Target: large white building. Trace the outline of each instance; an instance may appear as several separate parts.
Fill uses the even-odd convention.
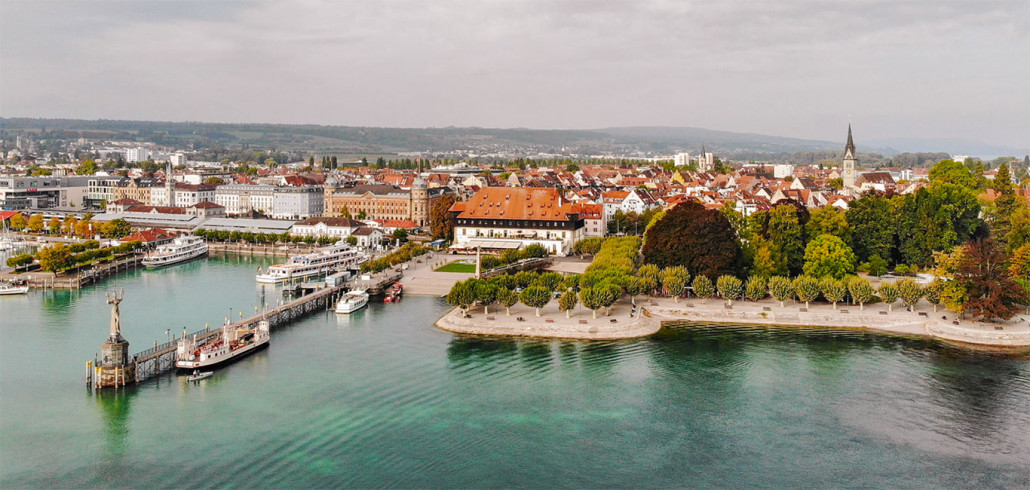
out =
[[[571,253],[573,244],[586,236],[584,219],[575,211],[574,204],[564,199],[558,190],[551,188],[530,188],[491,187],[480,189],[469,201],[455,203],[449,210],[455,215],[454,247],[466,249],[479,248],[484,251],[514,249],[533,244],[540,244],[551,253],[562,256]]]
[[[217,187],[215,194],[215,202],[225,208],[227,215],[237,215],[253,211],[257,211],[263,214],[270,214],[273,209],[273,196],[276,186],[268,185],[234,184],[225,184]]]
[[[136,148],[130,148],[126,150],[126,161],[130,163],[134,163],[146,161],[150,159],[152,155],[151,150],[143,147],[138,147]]]
[[[278,187],[274,189],[271,214],[272,219],[304,219],[323,215],[324,205],[324,194],[321,186],[302,186],[300,187]]]

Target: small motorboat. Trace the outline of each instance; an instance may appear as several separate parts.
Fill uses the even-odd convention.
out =
[[[198,382],[209,377],[213,376],[213,371],[200,372],[195,370],[191,375],[186,376],[186,380],[189,382]]]
[[[16,285],[12,283],[2,282],[0,285],[0,295],[26,294],[29,289],[29,285]]]

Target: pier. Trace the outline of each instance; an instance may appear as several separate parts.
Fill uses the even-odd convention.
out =
[[[98,388],[109,386],[124,386],[144,381],[175,369],[177,347],[179,338],[152,347],[131,355],[126,355],[117,363],[112,363],[110,359],[95,359],[86,363],[86,378],[87,386]],[[270,331],[316,312],[332,310],[340,296],[352,287],[351,283],[336,286],[326,286],[276,307],[239,320],[230,324],[230,328],[246,328],[255,326],[259,321],[268,321]],[[403,276],[400,272],[388,271],[372,276],[367,289],[371,295],[379,294]],[[210,341],[221,334],[223,325],[209,326],[186,335],[191,338],[195,335],[198,341]],[[119,334],[118,338],[124,342],[127,350],[127,343]]]
[[[118,273],[139,268],[144,257],[141,253],[119,258],[107,263],[99,263],[93,266],[84,266],[74,273],[67,273],[57,274],[50,272],[35,271],[15,274],[9,273],[0,276],[2,280],[25,281],[31,288],[68,289],[80,289],[85,286],[99,282]]]

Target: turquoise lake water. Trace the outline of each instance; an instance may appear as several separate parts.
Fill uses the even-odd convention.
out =
[[[437,298],[405,297],[400,304],[374,304],[350,318],[320,313],[274,332],[270,348],[223,369],[197,385],[170,374],[128,389],[93,393],[85,387],[85,366],[106,336],[110,311],[103,292],[123,288],[122,327],[134,353],[180,332],[213,324],[281,296],[256,284],[252,275],[271,260],[218,257],[155,271],[136,271],[93,288],[0,298],[0,488],[159,487],[692,487],[781,488],[785,487],[1026,488],[1030,485],[1030,360],[971,352],[928,341],[887,338],[851,332],[695,325],[672,327],[649,339],[599,342],[459,337],[431,326],[449,307]]]

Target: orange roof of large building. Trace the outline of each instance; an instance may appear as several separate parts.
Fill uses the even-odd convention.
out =
[[[459,212],[457,219],[500,219],[523,220],[568,220],[568,214],[574,213],[571,203],[564,200],[557,189],[551,188],[486,187],[481,189],[467,201],[456,203],[449,209],[453,212]]]

